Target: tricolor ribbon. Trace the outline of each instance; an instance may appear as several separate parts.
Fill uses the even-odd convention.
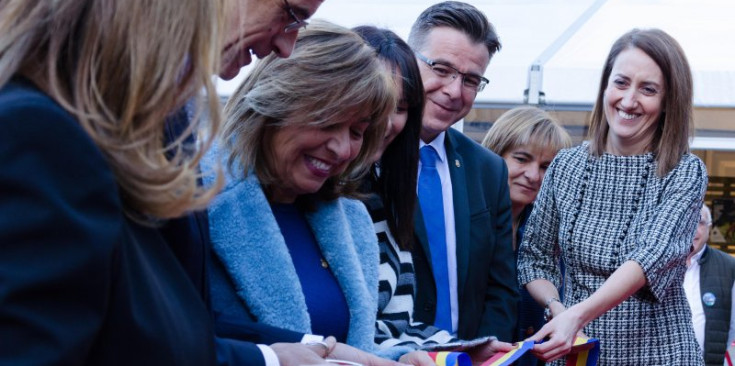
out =
[[[594,338],[576,337],[570,351],[567,355],[567,359],[566,366],[596,366],[599,358],[599,340]],[[527,352],[532,349],[535,344],[534,340],[517,343],[514,349],[508,352],[501,352],[497,353],[492,357],[483,363],[482,366],[506,366],[510,365]]]
[[[438,366],[472,366],[471,357],[470,359],[469,355],[463,352],[428,352],[429,355],[436,364]]]
[[[501,366],[510,365],[522,356],[528,351],[532,349],[535,344],[535,341],[526,341],[524,342],[519,342],[514,349],[508,352],[499,352],[489,359],[480,366]]]
[[[573,345],[567,357],[566,366],[596,366],[599,358],[600,348],[598,340],[594,338],[576,337]]]

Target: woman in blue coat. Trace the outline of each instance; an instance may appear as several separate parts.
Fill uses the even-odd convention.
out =
[[[388,115],[395,105],[395,89],[391,78],[371,48],[350,30],[328,23],[315,21],[299,34],[294,51],[288,60],[270,55],[259,62],[227,103],[223,143],[204,158],[205,171],[222,163],[228,171],[225,187],[208,210],[213,255],[210,294],[218,335],[235,339],[248,339],[252,322],[267,326],[284,341],[305,335],[333,335],[340,342],[328,358],[347,358],[369,364],[380,361],[367,353],[355,350],[373,351],[378,289],[378,249],[370,217],[362,203],[353,199],[360,174],[366,170],[384,133]],[[215,180],[207,176],[204,183],[213,184]]]

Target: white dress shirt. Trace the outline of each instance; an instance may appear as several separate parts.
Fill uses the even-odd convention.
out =
[[[429,143],[437,152],[440,160],[436,162],[436,166],[440,179],[442,187],[442,191],[445,227],[448,276],[450,295],[450,303],[452,323],[452,328],[451,333],[456,334],[458,323],[458,302],[457,279],[456,246],[455,218],[454,213],[452,184],[447,157],[447,153],[444,144],[446,132],[441,132],[434,140]],[[427,145],[424,141],[420,141],[420,148]],[[420,174],[421,164],[419,161],[419,176]]]
[[[701,257],[706,246],[706,243],[697,253],[693,255],[687,267],[683,285],[687,299],[691,309],[695,337],[702,351],[704,350],[704,331],[706,321],[701,298],[700,283],[700,266],[698,261]]]
[[[280,366],[280,363],[278,358],[276,354],[273,350],[273,349],[266,345],[264,345],[258,344],[257,346],[260,350],[263,355],[265,361],[265,365],[268,366]]]

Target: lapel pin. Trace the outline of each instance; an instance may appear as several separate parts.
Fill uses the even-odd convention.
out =
[[[458,169],[461,165],[459,160],[457,159],[455,159],[455,164]]]

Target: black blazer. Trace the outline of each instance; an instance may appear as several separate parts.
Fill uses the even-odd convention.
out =
[[[208,365],[215,363],[213,333],[206,308],[171,251],[156,229],[131,220],[124,214],[115,177],[102,152],[72,116],[30,83],[21,79],[14,79],[0,89],[0,197],[0,364],[27,365]]]
[[[469,339],[481,336],[493,335],[504,341],[512,341],[517,318],[517,304],[520,298],[516,274],[516,265],[512,248],[511,205],[509,195],[507,167],[501,158],[450,127],[445,136],[445,144],[452,182],[456,237],[456,249],[458,280],[458,338]],[[433,325],[436,308],[436,290],[430,262],[428,241],[421,211],[417,208],[415,218],[415,231],[419,245],[414,245],[413,252],[416,275],[417,293],[414,312],[414,319]]]

